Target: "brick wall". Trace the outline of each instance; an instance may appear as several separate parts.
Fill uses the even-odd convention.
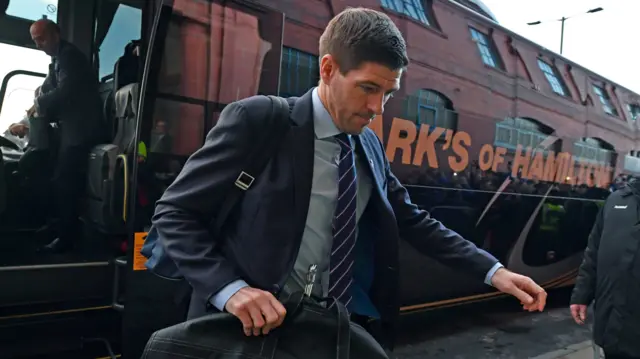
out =
[[[639,96],[508,31],[491,21],[446,0],[432,0],[430,10],[438,25],[430,27],[401,15],[382,8],[379,0],[265,0],[264,4],[286,13],[284,45],[317,55],[317,43],[324,27],[331,17],[348,6],[363,6],[386,11],[396,22],[406,38],[412,63],[403,82],[403,94],[409,94],[423,88],[436,90],[449,98],[459,115],[458,129],[471,134],[472,142],[469,151],[476,154],[482,144],[494,142],[495,124],[507,117],[526,117],[534,119],[552,128],[563,141],[562,151],[571,152],[573,142],[582,137],[598,137],[614,146],[619,155],[617,168],[621,168],[625,153],[640,148],[640,137],[627,109],[627,102],[640,102]],[[504,71],[484,65],[469,30],[469,25],[489,35],[495,43]],[[538,56],[555,66],[569,93],[566,97],[555,94],[537,63]],[[620,116],[616,117],[604,113],[599,99],[593,91],[591,80],[603,81]],[[403,95],[395,97],[386,107],[383,133],[388,134],[392,117],[403,117]]]

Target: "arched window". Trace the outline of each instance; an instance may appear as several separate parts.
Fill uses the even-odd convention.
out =
[[[581,138],[580,140],[575,142],[573,155],[574,157],[584,161],[601,164],[612,164],[613,157],[615,150],[612,145],[598,138]]]
[[[508,118],[496,124],[495,140],[494,145],[514,150],[520,145],[524,148],[530,147],[535,149],[543,141],[554,132],[553,129],[533,119],[516,117],[517,118]],[[546,150],[551,150],[558,153],[561,149],[561,141],[557,140]]]
[[[433,127],[438,127],[455,130],[457,128],[458,114],[454,110],[452,101],[442,94],[433,90],[425,89],[421,89],[406,98],[405,103],[405,118],[414,122],[418,125],[424,124]]]

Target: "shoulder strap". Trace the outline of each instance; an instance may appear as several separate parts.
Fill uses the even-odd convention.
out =
[[[228,216],[245,191],[249,189],[257,176],[261,174],[270,159],[274,156],[279,144],[281,143],[289,127],[290,107],[287,100],[276,96],[268,96],[272,102],[272,109],[269,117],[265,119],[269,122],[265,128],[270,129],[264,132],[263,138],[260,141],[253,149],[251,154],[246,162],[244,170],[241,171],[235,181],[234,185],[227,195],[215,219],[214,233],[219,234]]]

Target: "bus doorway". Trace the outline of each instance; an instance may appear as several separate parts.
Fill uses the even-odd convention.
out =
[[[55,223],[55,214],[42,218],[35,215],[34,204],[40,204],[44,208],[52,208],[51,194],[36,198],[17,165],[24,151],[23,144],[17,142],[7,131],[11,124],[27,120],[26,112],[34,103],[35,91],[51,74],[52,58],[36,48],[29,31],[31,23],[45,17],[59,25],[61,37],[79,50],[96,73],[92,80],[98,85],[101,101],[99,112],[106,118],[115,112],[115,73],[125,71],[119,64],[130,42],[144,39],[143,19],[153,14],[146,8],[154,3],[144,0],[96,0],[78,2],[69,0],[15,0],[6,3],[6,9],[0,19],[0,78],[0,109],[1,163],[0,198],[3,202],[0,218],[0,285],[3,289],[0,295],[0,357],[24,356],[89,350],[99,356],[108,354],[104,343],[108,343],[111,351],[120,352],[121,315],[113,309],[113,264],[116,258],[126,253],[127,229],[122,203],[128,188],[128,156],[135,160],[135,155],[110,141],[97,147],[115,149],[118,160],[105,170],[109,178],[98,178],[104,197],[121,204],[101,207],[106,218],[115,219],[116,225],[97,226],[95,211],[91,212],[92,193],[81,193],[82,200],[81,219],[82,233],[78,239],[78,249],[59,253],[45,253],[36,250],[56,236],[50,224]],[[133,83],[142,75],[141,67],[134,70]],[[131,133],[135,137],[135,116]],[[117,130],[114,122],[113,139]],[[97,120],[88,116],[87,121]]]

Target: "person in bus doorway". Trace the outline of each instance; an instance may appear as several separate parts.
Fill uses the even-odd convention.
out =
[[[640,280],[640,200],[640,181],[633,179],[622,188],[610,194],[599,212],[589,237],[588,242],[573,291],[570,303],[571,314],[577,324],[585,324],[587,317],[587,307],[594,302],[593,341],[604,350],[606,359],[640,359]]]
[[[399,313],[399,241],[401,237],[421,252],[519,299],[528,311],[544,310],[547,293],[530,278],[512,272],[502,266],[497,259],[451,230],[412,203],[406,190],[392,172],[380,140],[368,126],[376,115],[382,115],[386,101],[400,88],[401,78],[409,63],[405,41],[391,19],[381,12],[363,8],[348,8],[330,21],[320,39],[320,84],[295,100],[290,117],[291,131],[286,134],[276,155],[244,196],[227,224],[228,232],[213,239],[208,225],[241,171],[243,159],[255,145],[255,135],[267,131],[263,117],[271,111],[271,102],[267,97],[255,96],[229,104],[220,115],[218,123],[208,135],[204,145],[189,158],[180,174],[159,200],[152,220],[163,246],[193,289],[188,317],[195,318],[212,311],[228,311],[241,321],[246,335],[264,335],[281,324],[286,314],[283,306],[274,295],[300,290],[305,284],[309,265],[318,265],[318,283],[313,287],[316,295],[333,297],[347,305],[353,321],[363,326],[387,349],[391,349],[394,324]],[[418,277],[412,285],[421,285]]]
[[[31,36],[37,47],[53,58],[45,83],[49,84],[48,89],[35,99],[36,116],[58,122],[60,136],[57,156],[53,177],[56,212],[58,216],[57,238],[42,249],[45,251],[60,251],[70,249],[76,242],[80,234],[79,211],[79,200],[84,191],[89,153],[91,147],[105,140],[103,136],[108,132],[103,122],[97,77],[88,59],[77,47],[61,38],[60,29],[56,23],[48,19],[42,19],[33,23],[30,29]]]

